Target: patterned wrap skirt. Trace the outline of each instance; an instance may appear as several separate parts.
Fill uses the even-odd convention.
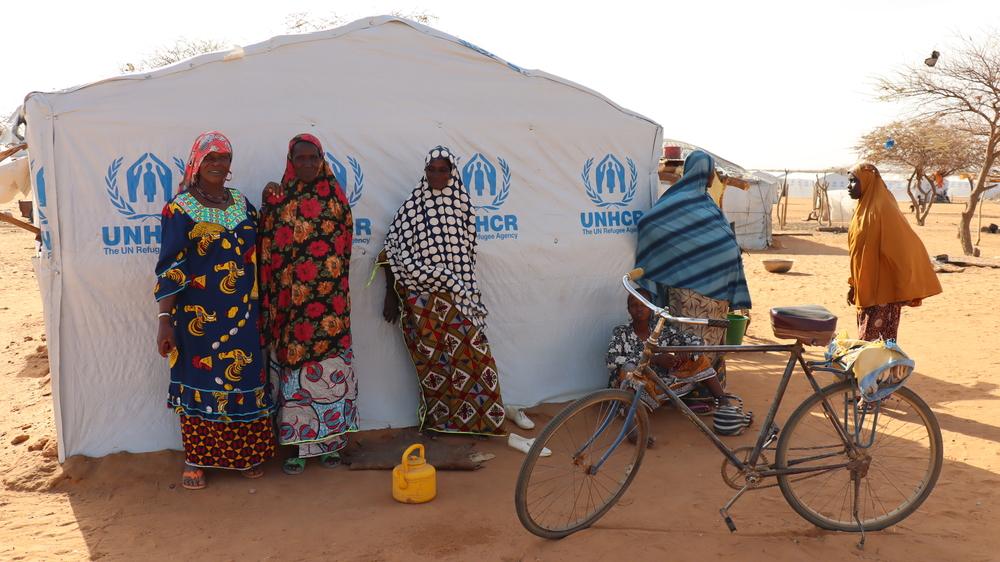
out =
[[[348,349],[342,354],[316,362],[305,363],[298,369],[282,366],[273,352],[269,364],[272,387],[276,392],[278,438],[281,445],[297,445],[299,459],[337,452],[348,444],[348,432],[358,431],[358,412],[356,406],[358,394],[356,377],[352,366],[354,353]]]
[[[427,429],[441,432],[500,435],[505,417],[496,364],[484,331],[474,325],[465,317],[447,294],[424,294],[407,290],[397,282],[396,289],[402,304],[401,325],[406,345],[415,366],[420,392],[418,415],[421,430]]]

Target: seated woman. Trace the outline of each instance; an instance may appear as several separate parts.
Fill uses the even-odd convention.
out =
[[[700,387],[706,388],[719,407],[714,410],[716,433],[728,434],[737,433],[750,424],[752,413],[743,414],[742,407],[730,406],[731,395],[726,394],[709,358],[702,354],[684,354],[660,353],[651,357],[651,367],[658,377],[679,396],[683,397]],[[624,375],[639,364],[644,346],[653,329],[652,311],[630,294],[628,300],[628,311],[631,318],[630,323],[617,326],[614,330],[610,341],[606,361],[610,376],[608,385],[613,388],[633,388]],[[666,324],[657,343],[660,347],[705,345],[702,339],[679,330],[671,324]],[[666,394],[661,392],[656,385],[648,384],[642,396],[643,404],[653,411],[669,400]],[[712,409],[700,409],[701,403],[690,406],[697,413],[712,413]],[[651,300],[652,294],[640,289],[644,297]],[[647,445],[651,447],[655,440],[651,435]]]
[[[607,365],[610,374],[609,385],[615,389],[628,385],[623,376],[625,372],[634,368],[639,364],[644,346],[653,329],[653,319],[651,311],[636,298],[629,295],[627,304],[631,322],[617,326],[613,331],[607,355]],[[686,396],[700,383],[704,384],[720,405],[728,405],[728,399],[710,363],[700,355],[661,353],[651,357],[651,367],[658,377],[671,387],[678,396]],[[681,331],[668,323],[660,334],[658,346],[688,346],[705,345],[700,338]],[[643,394],[643,401],[652,411],[667,401],[667,396],[652,388],[647,388],[647,392]],[[653,297],[648,291],[639,290],[648,300]]]

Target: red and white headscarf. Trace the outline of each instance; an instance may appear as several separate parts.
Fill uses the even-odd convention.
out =
[[[185,167],[183,178],[179,186],[179,191],[184,191],[192,184],[197,175],[204,158],[211,153],[221,153],[233,155],[232,146],[228,138],[219,131],[209,131],[198,136],[193,145]]]
[[[323,163],[323,167],[319,174],[320,177],[333,177],[334,175],[331,168],[324,155],[324,150],[321,143],[318,138],[313,135],[306,133],[301,133],[292,138],[288,144],[288,151],[285,170],[282,179],[282,184],[287,185],[296,178],[295,171],[292,162],[292,152],[294,145],[300,142],[306,142],[315,146],[318,150]]]

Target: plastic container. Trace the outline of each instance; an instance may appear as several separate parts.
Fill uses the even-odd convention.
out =
[[[738,314],[730,313],[727,317],[729,324],[726,334],[725,341],[725,345],[742,345],[747,325],[748,317]]]
[[[436,497],[436,469],[425,460],[423,444],[414,444],[407,448],[402,457],[402,462],[393,469],[392,476],[392,494],[394,499],[402,503],[416,504],[429,502]],[[411,455],[415,450],[419,450],[419,455]]]

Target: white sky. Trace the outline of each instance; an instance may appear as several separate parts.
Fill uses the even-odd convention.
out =
[[[418,1],[294,1],[261,3],[241,1],[100,2],[10,0],[0,12],[0,38],[6,52],[0,84],[0,115],[18,106],[27,92],[55,90],[116,75],[123,63],[137,60],[180,37],[217,39],[238,44],[253,43],[284,32],[286,15],[293,12],[340,16],[347,20],[393,12],[426,12],[439,18],[431,25],[476,44],[521,67],[541,69],[588,86],[615,101],[662,124],[665,136],[697,144],[748,168],[807,168],[849,164],[856,158],[851,147],[864,132],[897,117],[903,109],[875,100],[874,79],[907,64],[918,64],[936,47],[947,58],[947,47],[958,33],[976,36],[1000,29],[1000,1],[850,0],[747,1],[743,0],[570,2],[509,0],[502,2],[428,0]]]

